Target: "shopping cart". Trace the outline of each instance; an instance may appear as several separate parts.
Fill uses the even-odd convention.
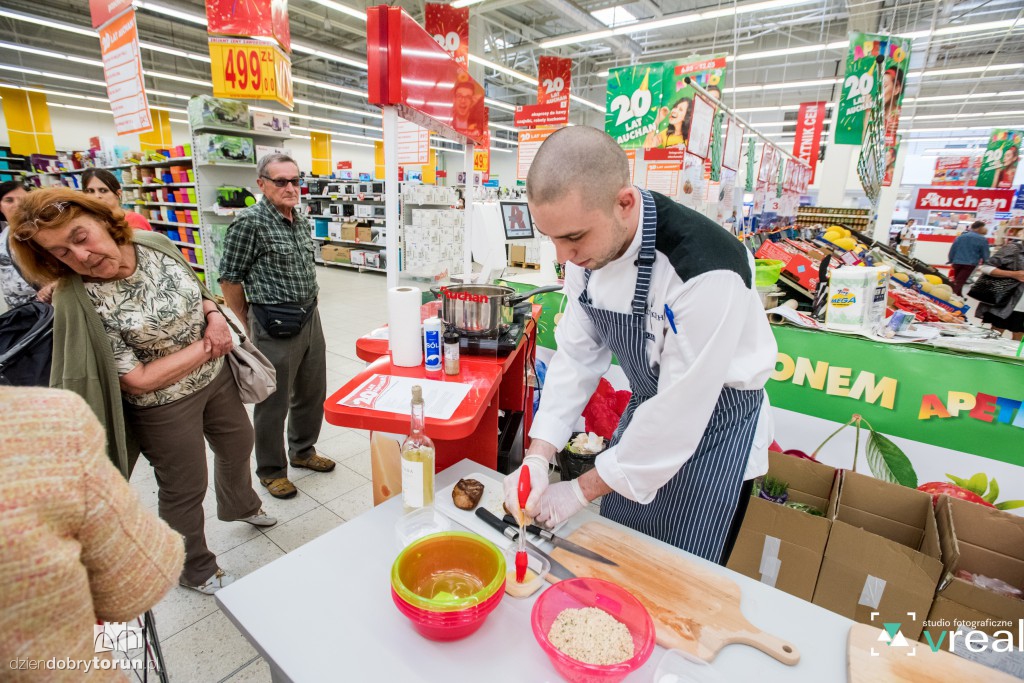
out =
[[[34,301],[15,307],[0,316],[0,384],[22,386],[48,386],[52,356],[53,308],[45,303]]]

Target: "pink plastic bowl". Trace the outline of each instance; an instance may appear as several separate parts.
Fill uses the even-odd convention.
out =
[[[504,581],[499,590],[484,602],[461,610],[444,612],[427,610],[409,604],[392,588],[391,592],[394,603],[400,612],[408,618],[417,632],[427,639],[438,641],[449,641],[461,639],[470,635],[480,628],[489,614],[497,607],[504,595]]]
[[[531,620],[534,635],[558,672],[571,683],[608,683],[622,680],[630,673],[643,665],[652,653],[655,645],[655,632],[654,625],[646,609],[632,594],[614,583],[594,578],[575,578],[554,583],[542,593],[534,605]],[[627,661],[612,665],[596,665],[580,662],[557,650],[548,639],[548,633],[557,616],[565,609],[578,609],[586,607],[597,607],[607,612],[627,627],[634,640],[634,656]]]

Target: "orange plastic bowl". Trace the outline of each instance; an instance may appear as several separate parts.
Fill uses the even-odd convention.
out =
[[[399,598],[410,606],[433,612],[457,611],[483,604],[497,593],[501,593],[505,582],[506,564],[502,552],[491,542],[473,533],[457,531],[432,534],[417,540],[401,551],[392,566],[391,579],[392,588]],[[453,589],[452,584],[437,579],[445,576],[456,577],[457,589]]]
[[[652,653],[655,645],[655,627],[645,607],[630,593],[614,583],[594,578],[576,578],[561,581],[548,587],[537,600],[532,610],[531,625],[536,639],[560,675],[572,683],[612,683],[621,680],[644,664]],[[580,609],[586,607],[597,607],[608,613],[627,627],[634,641],[634,656],[630,659],[614,665],[599,665],[584,663],[561,652],[548,640],[548,634],[557,616],[565,609]]]

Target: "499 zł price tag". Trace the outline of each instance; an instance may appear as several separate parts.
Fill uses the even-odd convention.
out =
[[[209,45],[214,96],[227,98],[276,100],[290,109],[293,105],[293,96],[290,57],[276,46],[255,40],[210,38]]]

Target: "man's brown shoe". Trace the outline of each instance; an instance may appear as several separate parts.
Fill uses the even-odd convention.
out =
[[[261,478],[260,483],[267,488],[271,495],[276,498],[283,499],[293,498],[297,493],[297,489],[289,479],[284,478]]]
[[[334,461],[315,453],[305,460],[295,460],[291,461],[291,466],[299,468],[305,468],[320,472],[329,472],[335,469],[336,464]]]

